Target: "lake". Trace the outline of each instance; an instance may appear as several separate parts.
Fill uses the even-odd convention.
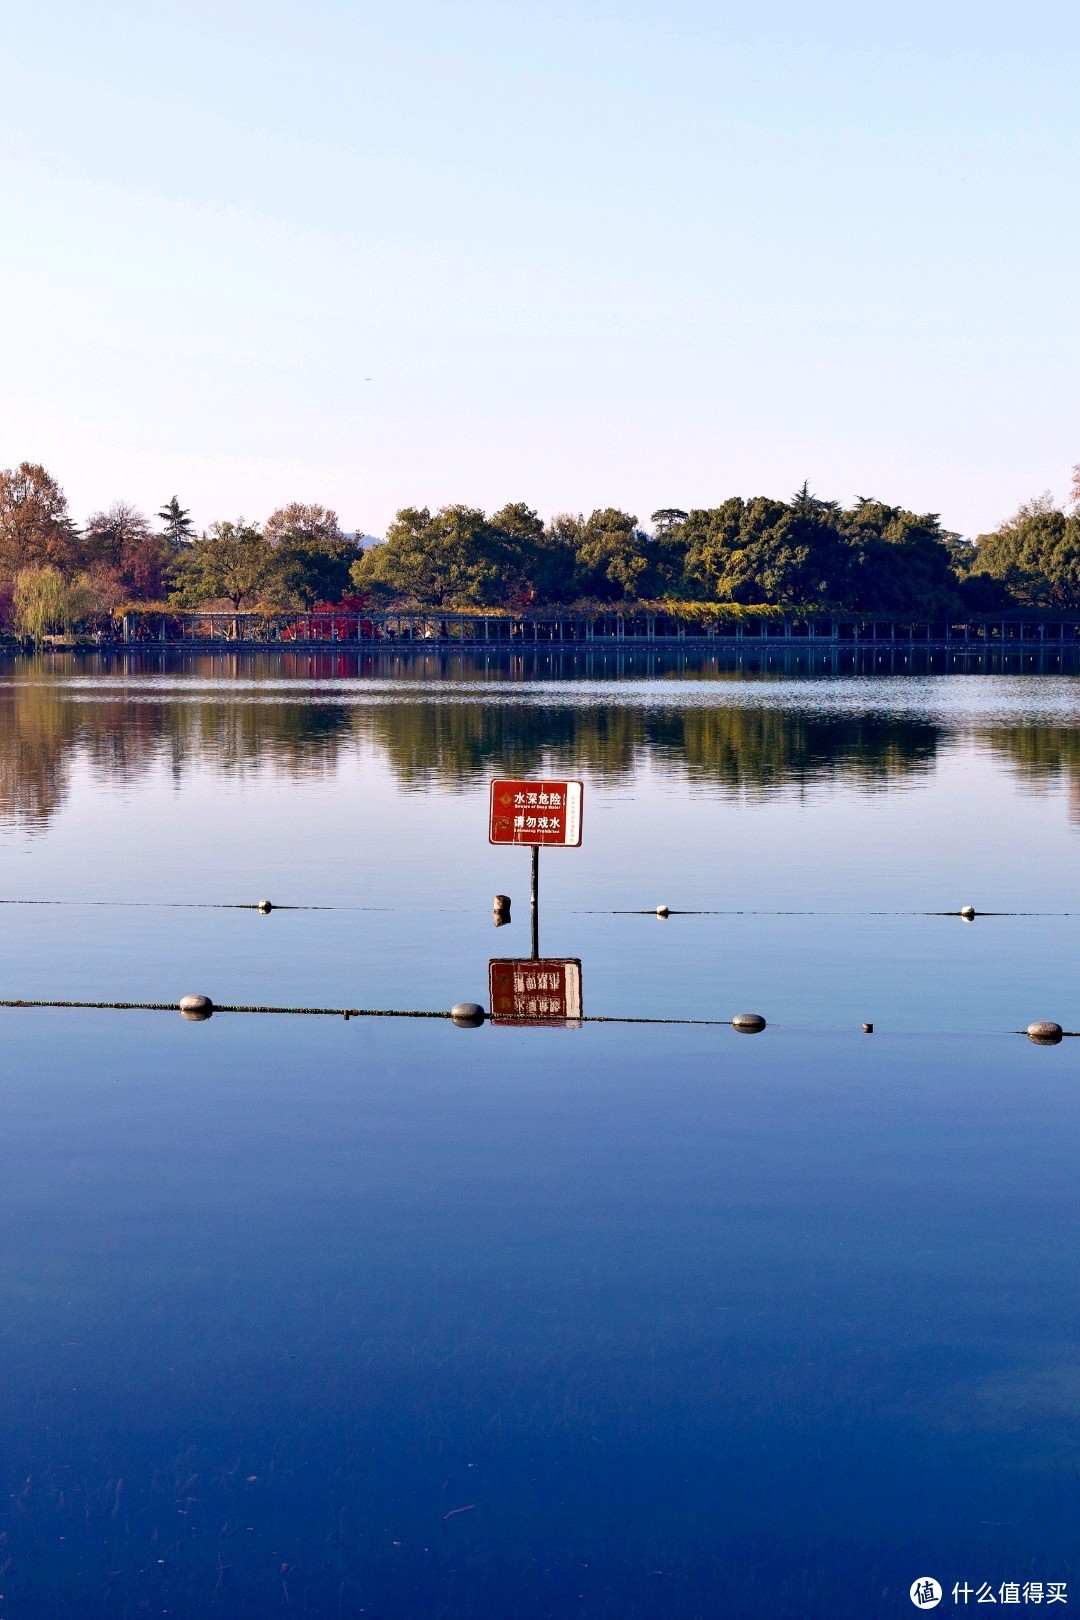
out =
[[[71,656],[0,664],[0,998],[167,1003],[198,991],[223,1004],[434,1011],[488,998],[489,959],[529,955],[528,853],[487,844],[488,781],[496,775],[579,776],[586,786],[583,848],[541,852],[541,952],[581,960],[582,1027],[456,1027],[447,1020],[220,1014],[196,1024],[170,1012],[4,1007],[0,1129],[0,1616],[72,1620],[159,1615],[729,1620],[865,1620],[910,1614],[916,1577],[1002,1601],[1036,1582],[1080,1602],[1077,1525],[1080,1502],[1080,1047],[1036,1047],[1018,1032],[1043,1017],[1080,1030],[1080,683],[1040,673],[827,676],[700,655],[594,657],[586,673],[544,657],[426,653]],[[755,1037],[720,1022],[745,1010],[769,1020]],[[512,922],[492,928],[494,893],[512,896]]]

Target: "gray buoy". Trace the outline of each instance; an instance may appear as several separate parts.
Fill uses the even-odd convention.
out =
[[[656,915],[658,918],[665,919],[669,917],[669,908],[665,905],[662,904],[656,907]]]
[[[179,1009],[182,1017],[189,1021],[203,1021],[211,1017],[214,1009],[211,998],[203,995],[191,994],[182,997],[179,1003]]]
[[[478,1027],[484,1023],[486,1015],[484,1010],[479,1004],[471,1002],[463,1002],[455,1004],[451,1009],[450,1016],[452,1021],[456,1026],[469,1028]]]
[[[959,915],[965,920],[969,922],[974,920],[977,914],[974,907],[970,905],[966,905],[961,908]]]
[[[862,1025],[862,1033],[871,1034],[874,1032],[874,1026],[873,1022],[864,1022]]]
[[[1054,1021],[1036,1021],[1029,1025],[1026,1030],[1027,1037],[1035,1044],[1057,1044],[1063,1039],[1063,1028]]]
[[[268,900],[264,899],[259,901],[257,909],[263,914],[270,913],[273,909],[273,904]]]
[[[735,1016],[732,1020],[732,1025],[737,1031],[745,1033],[755,1033],[766,1029],[766,1019],[759,1014],[743,1013]]]

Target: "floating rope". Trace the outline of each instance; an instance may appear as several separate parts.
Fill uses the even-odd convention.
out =
[[[251,1004],[214,1004],[212,1014],[238,1014],[330,1017],[348,1020],[355,1018],[383,1018],[452,1020],[452,1011],[432,1010],[313,1007],[293,1007]],[[494,1021],[500,1025],[605,1024],[711,1027],[733,1027],[735,1020],[677,1017],[655,1017],[632,1015],[580,1015],[555,1019],[550,1015],[510,1015],[496,1014]],[[0,998],[0,1008],[27,1009],[125,1010],[178,1013],[182,1010],[178,1002],[95,1001],[24,998]],[[1080,1038],[1080,1031],[1061,1030],[1057,1039]],[[1030,1037],[1030,1031],[1026,1029],[999,1032]],[[491,1021],[492,1014],[484,1012],[482,1021]]]

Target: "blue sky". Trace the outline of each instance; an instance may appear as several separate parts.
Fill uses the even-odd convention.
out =
[[[871,494],[937,512],[965,534],[988,528],[1046,486],[1063,498],[1080,451],[1080,319],[1076,297],[1080,10],[1060,4],[745,2],[427,3],[37,3],[8,11],[3,24],[0,465],[41,459],[63,482],[77,517],[121,497],[153,509],[175,491],[200,524],[241,513],[256,520],[289,498],[332,503],[346,525],[379,534],[399,504],[528,500],[545,514],[617,503],[645,518],[656,506],[712,504],[731,493],[787,493],[805,479],[823,496]]]

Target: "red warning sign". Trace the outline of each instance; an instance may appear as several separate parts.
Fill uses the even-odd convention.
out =
[[[502,845],[577,847],[581,845],[583,785],[580,781],[561,781],[496,779],[491,783],[489,842]]]
[[[582,1016],[582,985],[580,960],[574,959],[494,959],[489,962],[489,998],[491,1024],[527,1023],[547,1027],[578,1027]]]

